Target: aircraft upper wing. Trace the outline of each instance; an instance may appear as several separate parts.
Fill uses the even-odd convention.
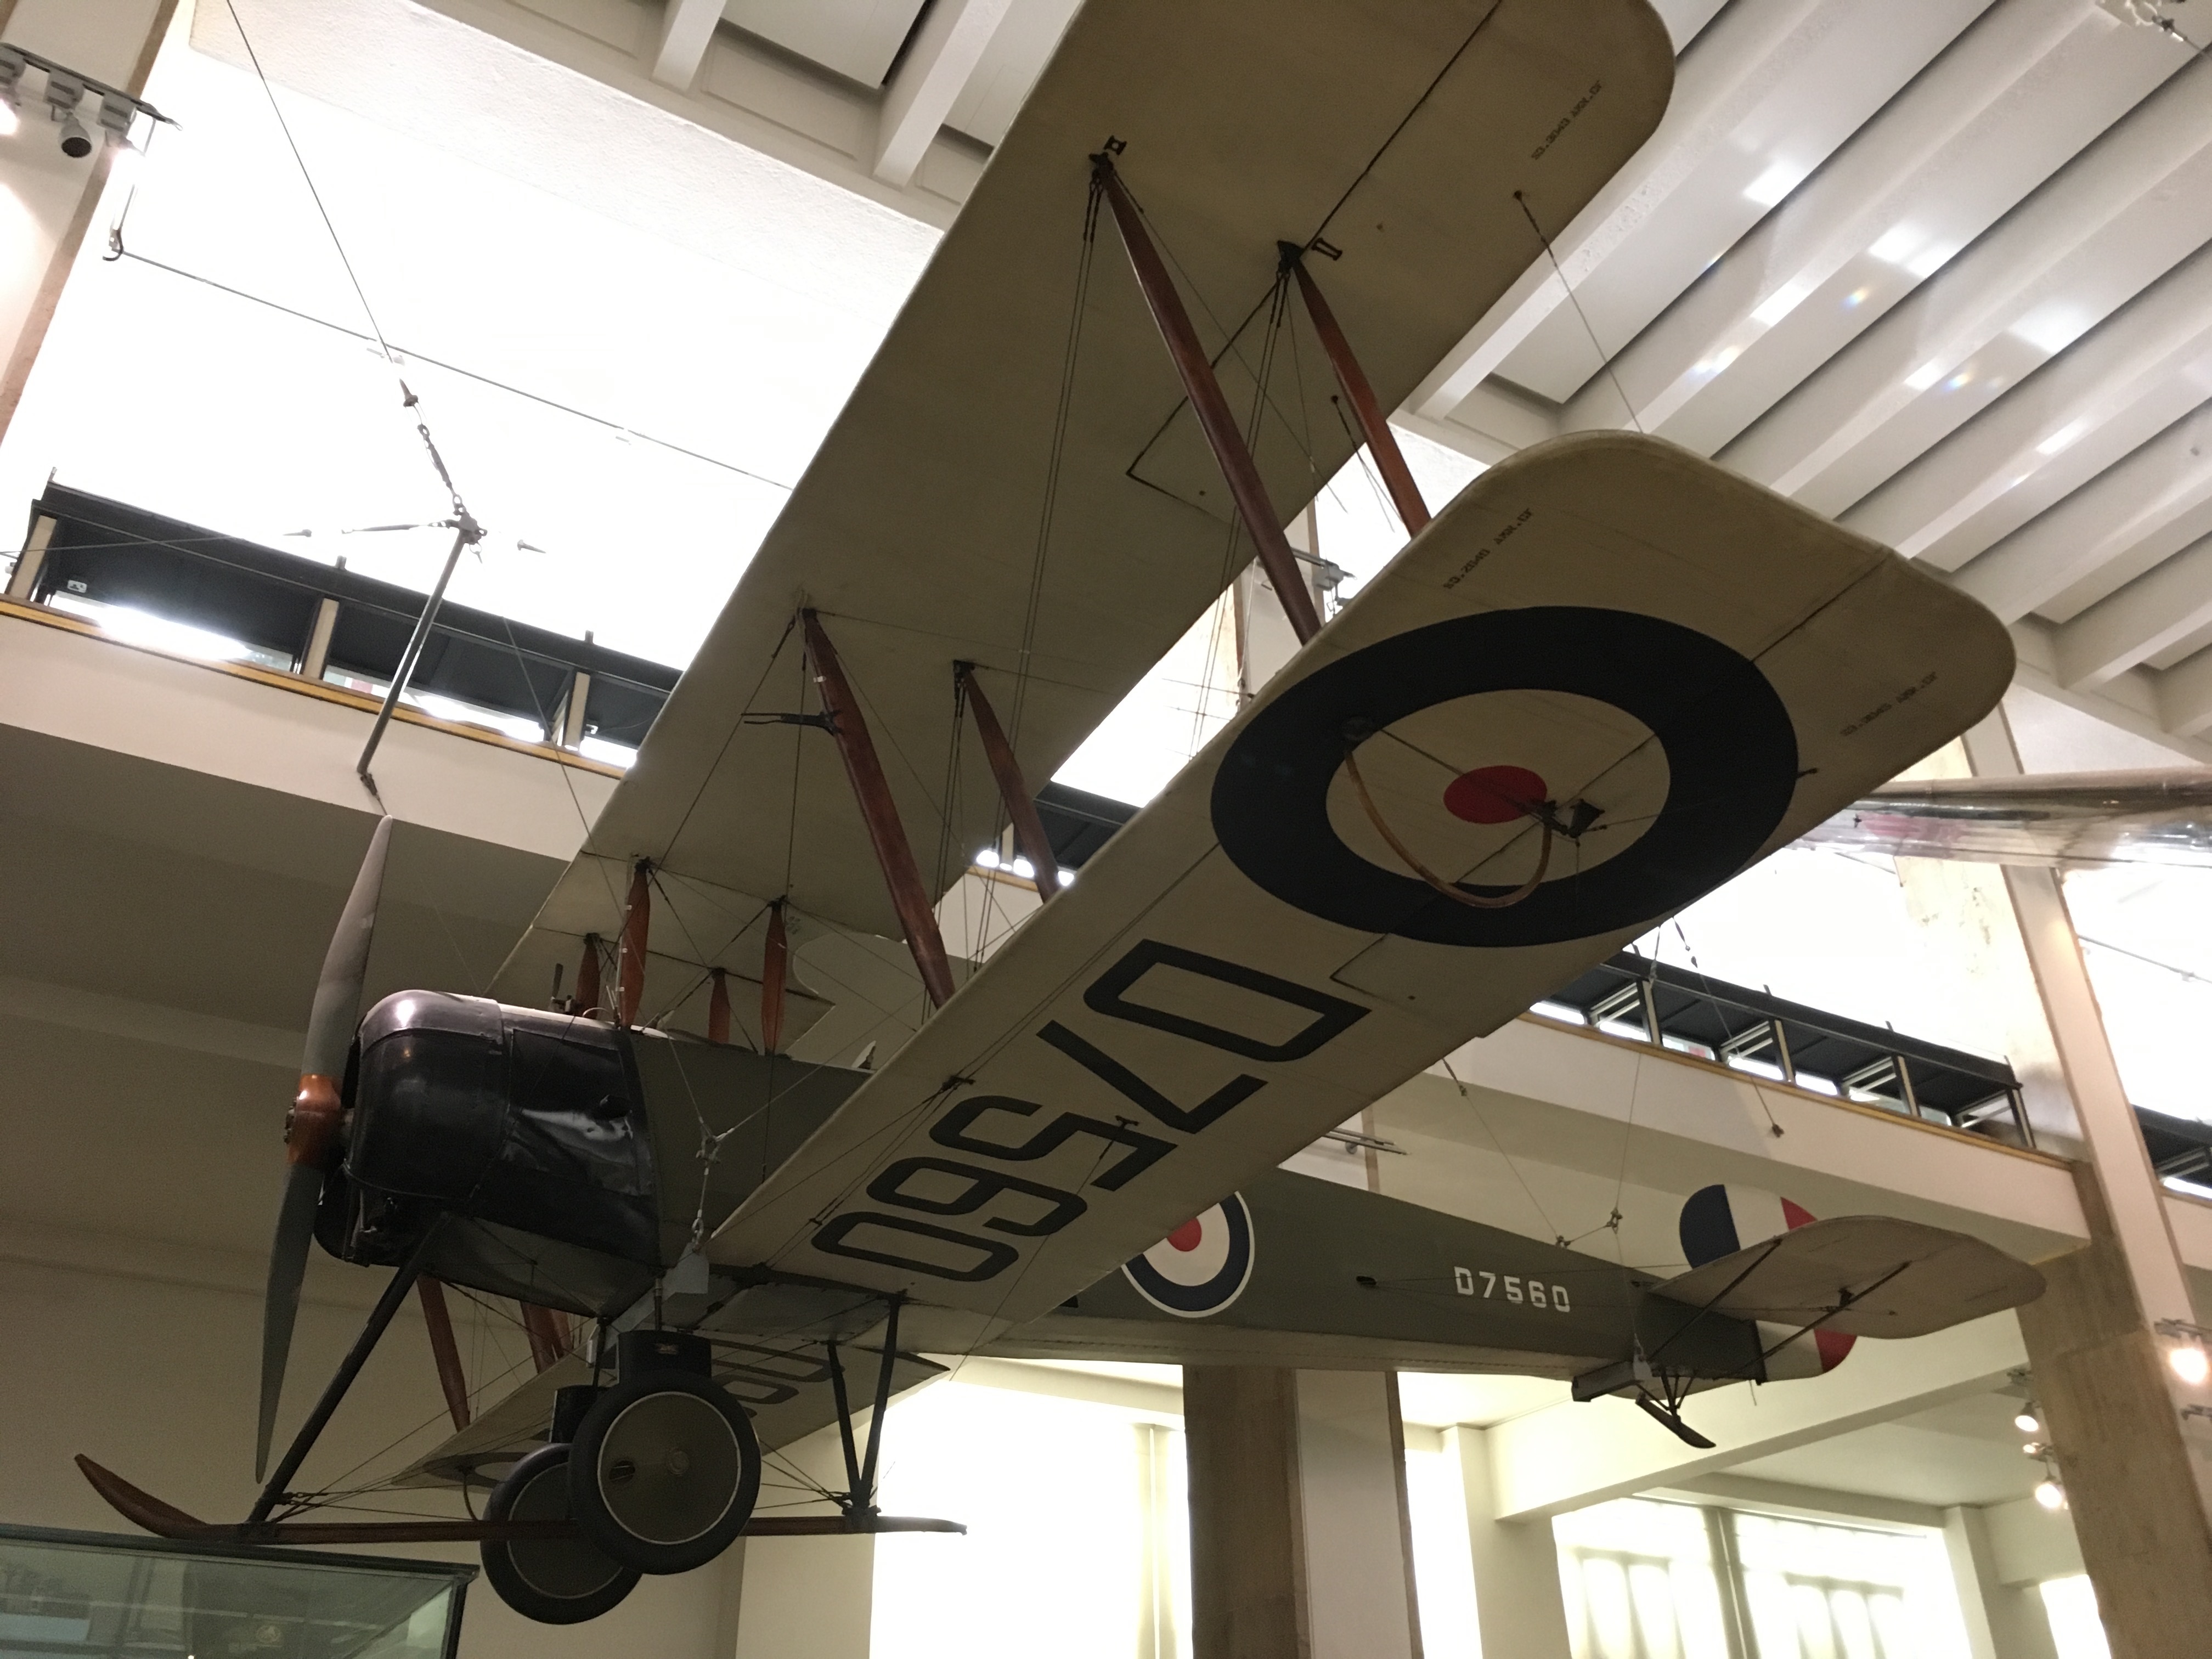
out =
[[[1893,1339],[1920,1335],[2036,1299],[2045,1286],[2039,1271],[1984,1242],[1958,1232],[1891,1217],[1855,1216],[1816,1220],[1715,1261],[1655,1287],[1656,1295],[1737,1317],[1792,1326],[1814,1325],[1848,1334]]]
[[[1583,434],[1530,448],[1480,476],[1126,828],[717,1231],[713,1260],[902,1292],[976,1316],[975,1341],[1054,1307],[1462,1042],[1491,1030],[1661,919],[1890,777],[1987,713],[2011,678],[2009,638],[1982,607],[1873,544],[1665,442],[1631,434]]]
[[[1812,830],[1804,839],[1813,843],[1858,848],[1896,855],[2049,866],[2134,862],[2198,867],[2212,866],[2212,769],[2190,769],[1923,780],[1889,784]]]
[[[1313,266],[1385,410],[1396,405],[1543,251],[1515,193],[1554,236],[1654,130],[1672,88],[1671,46],[1644,0],[1087,0],[591,835],[495,989],[532,1001],[582,933],[617,931],[631,860],[660,864],[653,943],[672,959],[758,972],[761,902],[787,893],[802,939],[810,919],[892,938],[899,930],[836,754],[820,732],[761,719],[816,708],[791,625],[797,606],[817,606],[861,699],[926,878],[947,886],[997,827],[999,805],[978,744],[956,749],[953,663],[975,662],[1031,781],[1052,773],[1219,594],[1249,550],[1230,540],[1228,497],[1109,222],[1085,252],[1090,155],[1118,139],[1120,169],[1174,264],[1233,408],[1251,409],[1281,241],[1327,240]],[[1273,503],[1287,522],[1357,446],[1311,328],[1294,307],[1254,447]],[[1065,434],[1054,436],[1073,342]]]

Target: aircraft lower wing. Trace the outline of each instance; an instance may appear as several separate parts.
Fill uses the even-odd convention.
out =
[[[1046,780],[1220,594],[1231,549],[1229,495],[1109,222],[1090,234],[1091,156],[1108,143],[1178,276],[1231,406],[1266,411],[1251,447],[1272,502],[1286,522],[1358,447],[1316,337],[1295,305],[1278,346],[1267,343],[1283,241],[1315,247],[1315,275],[1385,410],[1395,409],[1544,252],[1528,215],[1555,237],[1650,136],[1668,103],[1674,63],[1664,26],[1639,0],[1087,0],[616,792],[495,988],[508,1000],[536,1002],[584,933],[618,932],[633,860],[656,863],[653,983],[682,985],[707,963],[757,974],[766,900],[788,897],[794,945],[839,928],[896,939],[901,931],[841,767],[823,733],[785,718],[816,709],[791,622],[800,605],[818,607],[886,758],[889,787],[936,896],[998,828],[999,801],[981,745],[960,742],[953,664],[966,660],[1004,718],[1025,776]],[[1254,376],[1273,351],[1279,365],[1259,401]]]
[[[1814,1220],[1764,1243],[1717,1259],[1656,1287],[1654,1293],[1686,1304],[1741,1319],[1795,1328],[1814,1325],[1848,1335],[1892,1338],[1915,1337],[2036,1299],[2045,1286],[2037,1269],[1979,1240],[1949,1231],[1892,1217],[1856,1216]]]
[[[1856,848],[1894,855],[2057,867],[2121,862],[2212,868],[2212,769],[2190,769],[1923,780],[1887,785],[1814,829],[1804,839],[1814,844]]]
[[[745,1409],[763,1451],[771,1453],[838,1420],[830,1364],[822,1343],[793,1340],[750,1340],[717,1335],[711,1338],[713,1378]],[[391,1484],[403,1488],[491,1484],[523,1455],[545,1443],[559,1389],[591,1383],[592,1366],[571,1355],[533,1376],[392,1478]],[[864,1425],[877,1382],[882,1348],[854,1346],[842,1351],[850,1401]],[[894,1362],[890,1389],[896,1396],[944,1374],[943,1365],[902,1350]]]
[[[732,1214],[710,1243],[715,1261],[900,1292],[972,1316],[976,1341],[1054,1307],[1459,1045],[1491,1030],[1659,920],[1817,823],[1983,716],[2010,679],[2011,644],[1990,613],[1889,552],[1668,443],[1633,434],[1587,434],[1537,446],[1480,476],[908,1043]]]

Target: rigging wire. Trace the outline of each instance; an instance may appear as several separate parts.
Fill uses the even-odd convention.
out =
[[[1008,729],[1009,744],[1019,745],[1045,574],[1057,509],[1096,246],[1096,228],[1103,192],[1103,182],[1094,174],[1086,197],[1077,273],[1047,465],[1044,491],[1016,669],[1016,687]]]
[[[1546,252],[1565,295],[1579,319],[1598,357],[1601,372],[1606,375],[1624,405],[1624,411],[1634,429],[1640,434],[1645,433],[1634,406],[1623,387],[1614,367],[1613,358],[1601,345],[1573,286],[1570,283],[1550,239],[1537,221],[1522,191],[1516,189],[1512,195]]]

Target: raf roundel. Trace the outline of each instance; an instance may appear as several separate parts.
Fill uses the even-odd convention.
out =
[[[1254,1262],[1254,1236],[1249,1212],[1240,1196],[1232,1194],[1170,1233],[1169,1237],[1124,1265],[1123,1273],[1141,1296],[1163,1310],[1182,1317],[1199,1318],[1218,1313],[1235,1303],[1249,1282]]]

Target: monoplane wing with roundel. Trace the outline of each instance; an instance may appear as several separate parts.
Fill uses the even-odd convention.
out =
[[[954,664],[966,661],[1003,716],[1024,775],[1045,781],[1215,601],[1250,546],[1231,538],[1228,493],[1111,225],[1097,226],[1091,157],[1109,143],[1179,282],[1231,404],[1261,412],[1249,444],[1279,524],[1292,519],[1359,447],[1317,337],[1300,309],[1274,313],[1283,243],[1313,247],[1314,276],[1385,410],[1394,409],[1510,287],[1556,237],[1652,134],[1668,104],[1674,64],[1665,27],[1644,0],[1086,0],[608,805],[495,988],[509,1001],[539,1001],[556,962],[574,971],[580,935],[619,932],[634,860],[658,866],[652,967],[656,1014],[708,963],[757,975],[768,899],[787,898],[793,945],[805,949],[832,929],[900,936],[867,834],[811,696],[793,613],[817,608],[886,759],[887,786],[935,899],[999,828],[999,797],[981,747],[960,742]],[[672,1014],[697,1030],[705,996]]]
[[[1657,921],[1823,819],[1984,716],[2010,679],[2009,638],[1990,612],[1882,549],[1669,444],[1633,434],[1589,433],[1529,449],[1479,477],[918,1034],[720,1228],[709,1252],[718,1261],[893,1291],[978,1316],[977,1338],[1057,1305],[1461,1044],[1486,1033]]]
[[[1811,830],[1804,839],[1816,844],[1851,847],[1895,855],[2061,868],[2122,862],[2212,868],[2212,769],[2190,768],[2019,776],[1989,776],[1916,780],[1889,784]]]

